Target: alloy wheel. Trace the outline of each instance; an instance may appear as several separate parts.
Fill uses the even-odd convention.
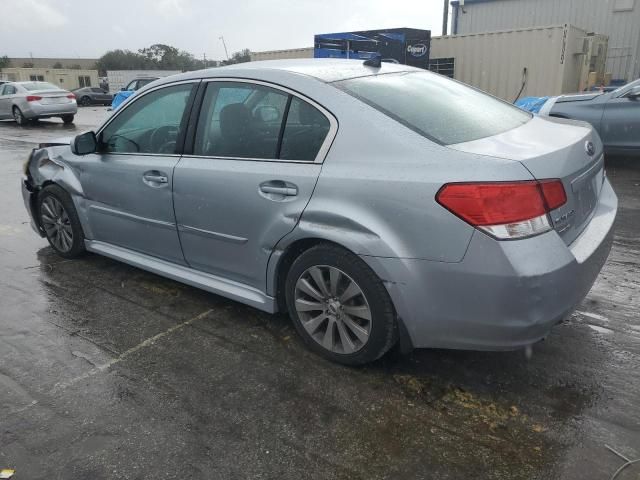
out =
[[[14,107],[13,112],[14,119],[18,125],[22,125],[24,122],[24,117],[20,109],[19,108],[15,108]]]
[[[43,201],[41,207],[41,218],[44,229],[48,238],[55,247],[62,252],[69,252],[73,246],[73,232],[68,214],[59,200],[51,196],[47,196]]]
[[[352,354],[363,348],[369,340],[372,322],[372,313],[368,302],[360,286],[342,270],[332,266],[320,265],[308,268],[297,280],[295,288],[295,307],[302,326],[313,339],[325,349],[335,353],[344,354]]]

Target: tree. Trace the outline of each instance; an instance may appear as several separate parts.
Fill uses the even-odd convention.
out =
[[[249,49],[245,49],[233,53],[230,59],[226,60],[221,63],[224,65],[228,65],[240,63],[251,62],[251,53]]]
[[[11,65],[11,61],[8,56],[5,55],[0,57],[0,70],[4,68],[9,68]]]
[[[58,62],[54,63],[54,64],[52,68],[56,69],[60,69],[64,68],[61,62]]]
[[[152,69],[188,71],[218,66],[219,62],[212,60],[198,60],[190,53],[165,44],[154,44],[137,52],[126,50],[113,50],[106,53],[97,61],[96,67],[103,76],[107,70],[145,70]],[[234,55],[234,64],[243,61],[249,61],[249,51],[245,50]]]

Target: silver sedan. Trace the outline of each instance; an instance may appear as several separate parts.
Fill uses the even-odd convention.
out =
[[[43,118],[60,117],[66,125],[72,123],[77,112],[76,96],[72,93],[47,82],[35,81],[27,82],[10,82],[0,86],[0,120],[7,119],[14,119],[20,126],[29,121]]]
[[[605,175],[601,139],[589,124],[533,116],[499,100],[437,74],[402,65],[330,59],[259,62],[182,74],[156,81],[142,89],[99,128],[71,139],[42,145],[27,161],[22,192],[35,229],[63,257],[74,258],[89,250],[244,303],[268,312],[287,311],[301,336],[311,349],[336,362],[359,364],[375,360],[399,341],[402,350],[423,347],[501,350],[523,348],[544,338],[588,293],[610,251],[618,201]]]

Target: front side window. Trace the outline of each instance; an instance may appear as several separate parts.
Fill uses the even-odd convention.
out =
[[[193,84],[183,84],[163,88],[149,93],[143,96],[129,105],[102,131],[100,140],[101,150],[107,153],[144,153],[171,154],[175,153],[177,139],[179,134],[186,125],[185,110],[193,88]]]
[[[221,157],[314,161],[330,129],[330,122],[320,110],[301,99],[280,90],[264,86],[242,82],[211,82],[208,86],[203,102],[197,129],[194,148],[194,155]]]
[[[532,118],[531,114],[489,95],[460,83],[430,72],[403,72],[355,78],[332,84],[366,103],[418,133],[440,144],[447,145],[471,141],[499,134],[525,124]]]

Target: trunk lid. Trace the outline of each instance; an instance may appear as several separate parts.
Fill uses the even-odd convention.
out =
[[[72,102],[72,100],[66,96],[71,93],[64,90],[34,90],[29,92],[29,95],[35,95],[43,98],[38,102],[43,105],[58,104],[62,104]]]
[[[597,204],[604,180],[604,163],[602,142],[591,126],[587,123],[555,118],[542,118],[536,116],[529,122],[519,127],[492,137],[448,146],[460,151],[512,160],[521,162],[537,180],[558,178],[562,180],[567,197],[566,204],[550,213],[550,219],[555,229],[568,246],[584,229],[590,220]]]

